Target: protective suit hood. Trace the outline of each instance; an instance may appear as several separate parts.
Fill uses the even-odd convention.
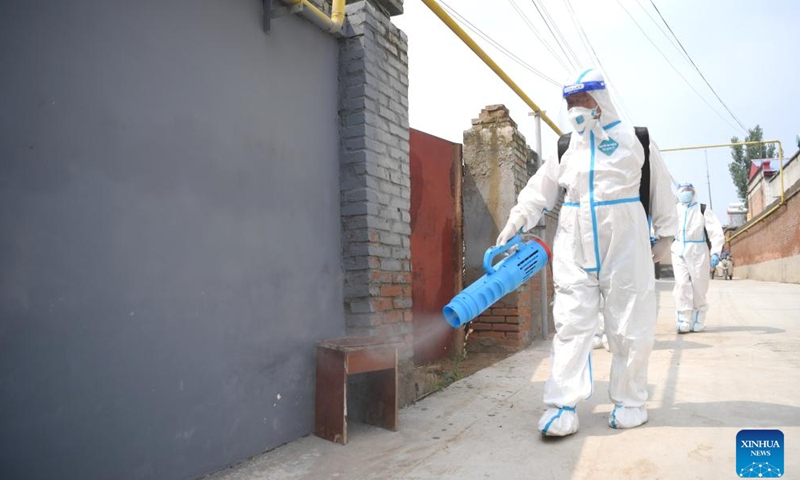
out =
[[[565,98],[572,94],[585,91],[596,101],[601,111],[599,119],[592,130],[599,139],[603,140],[608,137],[604,129],[620,121],[619,116],[610,96],[609,90],[607,89],[605,79],[601,71],[593,68],[589,68],[576,73],[571,77],[570,82],[565,85],[563,89],[563,97]],[[581,137],[588,138],[588,131]]]
[[[690,183],[682,183],[677,186],[677,196],[680,202],[684,204],[689,204],[694,200],[696,192],[694,186]]]

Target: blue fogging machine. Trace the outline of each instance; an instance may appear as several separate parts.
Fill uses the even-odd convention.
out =
[[[462,291],[443,308],[443,315],[445,319],[452,327],[457,328],[473,320],[501,298],[519,287],[545,266],[551,260],[551,252],[545,243],[536,237],[531,242],[524,242],[518,235],[509,240],[506,245],[491,247],[485,253],[483,263],[485,273],[482,277]],[[519,247],[516,251],[493,266],[492,261],[498,255],[506,252],[515,246]]]

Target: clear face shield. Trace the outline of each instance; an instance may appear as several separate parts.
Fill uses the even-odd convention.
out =
[[[599,72],[590,69],[589,74],[578,76],[579,80],[575,83],[567,85],[563,88],[563,100],[559,115],[559,122],[563,130],[572,130],[585,139],[592,130],[598,138],[606,138],[602,127],[618,119],[614,107],[611,102],[605,82]]]

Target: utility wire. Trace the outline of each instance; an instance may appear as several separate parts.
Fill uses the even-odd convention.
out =
[[[530,20],[515,2],[514,0],[507,0],[515,10],[520,17],[521,17],[528,27],[551,54],[561,65],[564,69],[567,73],[570,69],[564,61],[555,51],[544,39],[535,28]]]
[[[450,11],[451,14],[461,21],[464,26],[499,50],[517,63],[543,79],[556,86],[560,86],[560,84],[556,81],[542,72],[536,69],[500,44],[487,34],[482,31],[468,20],[444,2],[440,1],[443,6]]]
[[[680,48],[675,41],[673,37],[671,37],[663,27],[663,23],[659,22],[654,18],[650,12],[645,6],[642,0],[636,0],[636,4],[643,10],[648,17],[656,26],[659,30],[676,50],[680,53],[683,58],[686,56],[681,52]]]
[[[517,63],[541,78],[555,86],[560,87],[560,83],[556,81],[530,65],[511,52],[489,36],[479,29],[456,11],[444,2],[440,0],[440,4],[452,15],[458,19],[469,29],[474,33],[482,38]]]
[[[695,69],[715,96],[742,129],[744,132],[748,132],[747,128],[742,123],[732,112],[710,84],[690,56],[672,29],[655,4],[653,0],[649,0],[661,19],[680,46]]]
[[[551,26],[552,19],[546,10],[547,17],[546,19],[536,0],[531,0],[531,2],[534,6],[539,14],[540,17],[548,29],[559,47],[574,69],[580,68],[580,63],[574,51],[558,29],[555,24],[556,29],[561,37],[561,41]],[[569,49],[570,54],[566,53]]]
[[[603,71],[608,81],[609,90],[619,99],[619,104],[630,121],[634,121],[631,113],[626,103],[619,92],[615,87],[611,87],[615,84],[611,79],[609,73],[602,64],[587,35],[580,22],[580,19],[575,12],[569,0],[564,0],[569,14],[572,21],[578,31],[579,35],[584,47],[597,64]]]
[[[638,22],[624,6],[619,0],[615,1],[631,19],[637,27],[653,46],[662,56],[670,66],[684,81],[700,99],[704,102],[722,119],[730,126],[735,129],[737,128],[732,124],[721,114],[696,90],[686,78],[674,65],[664,53],[644,30]]]
[[[548,22],[553,28],[560,39],[561,43],[565,45],[567,49],[575,60],[575,62],[578,67],[582,67],[583,65],[570,43],[565,36],[559,27],[557,22],[554,21],[548,10],[542,1],[540,6]]]
[[[544,2],[536,2],[536,0],[532,0],[537,7],[541,3],[540,7],[546,18],[548,23],[555,31],[562,44],[569,50],[576,61],[577,66],[582,66],[575,52],[559,27],[557,22],[555,22],[546,7]]]

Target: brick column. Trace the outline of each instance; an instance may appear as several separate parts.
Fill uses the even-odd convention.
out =
[[[491,105],[483,109],[478,118],[472,121],[473,127],[464,133],[463,155],[465,164],[465,180],[463,188],[465,258],[465,285],[469,285],[484,274],[482,264],[485,250],[493,245],[500,230],[504,225],[520,191],[534,172],[535,155],[527,145],[524,137],[517,129],[516,123],[510,118],[508,109],[502,105]],[[473,330],[468,339],[468,348],[485,351],[500,350],[517,350],[526,346],[541,333],[539,278],[538,274],[516,291],[504,297],[471,324]]]
[[[393,25],[388,14],[402,12],[402,0],[383,2],[372,0],[352,3],[346,6],[347,21],[340,44],[339,62],[341,142],[340,171],[343,264],[345,272],[344,299],[348,335],[383,335],[402,339],[405,345],[400,353],[403,360],[413,356],[411,313],[410,217],[410,182],[409,157],[407,36]]]

